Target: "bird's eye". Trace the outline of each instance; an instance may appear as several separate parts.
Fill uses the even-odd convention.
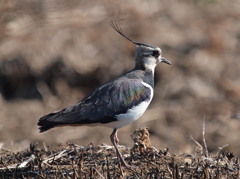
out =
[[[152,56],[157,57],[161,54],[160,53],[158,50],[154,50],[152,53]]]

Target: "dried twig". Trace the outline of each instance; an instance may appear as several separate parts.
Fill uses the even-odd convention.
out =
[[[42,163],[46,164],[50,163],[48,162],[50,161],[56,160],[62,157],[67,155],[69,153],[73,151],[69,151],[65,149],[65,150],[62,151],[58,154],[54,154],[54,156],[48,158],[43,161]]]
[[[21,163],[18,167],[21,168],[25,167],[27,164],[35,159],[35,155],[32,154],[28,159]]]
[[[101,178],[105,178],[95,167],[93,168]]]
[[[205,117],[204,115],[203,128],[202,134],[203,140],[203,142],[205,150],[206,157],[210,156],[209,155],[207,146],[205,138]]]
[[[191,137],[191,141],[192,139],[194,143],[200,148],[201,154],[203,153],[203,149],[202,145],[198,142],[191,136],[190,139]]]
[[[219,150],[217,152],[217,157],[221,151],[225,148],[229,146],[229,144],[226,144],[221,147],[219,147]]]

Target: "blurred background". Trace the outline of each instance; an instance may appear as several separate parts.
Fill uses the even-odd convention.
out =
[[[236,0],[184,0],[180,1],[170,0],[141,0],[123,1],[105,0],[101,1],[71,0],[21,0],[1,0],[0,5],[0,143],[6,149],[16,151],[27,148],[31,142],[43,143],[47,145],[72,142],[85,146],[91,143],[98,145],[104,143],[111,144],[109,137],[112,129],[100,127],[72,127],[56,128],[40,135],[37,128],[38,119],[44,115],[62,108],[79,101],[94,90],[97,86],[133,68],[135,46],[116,33],[109,25],[111,20],[117,21],[127,35],[134,40],[158,46],[162,49],[164,57],[173,62],[172,66],[161,64],[157,66],[155,73],[155,95],[147,112],[136,122],[121,129],[119,133],[120,143],[132,148],[131,134],[135,128],[149,127],[152,143],[156,148],[161,149],[168,147],[170,151],[178,153],[193,152],[196,146],[192,140],[191,136],[202,145],[203,124],[205,119],[205,138],[210,152],[217,152],[225,143],[229,145],[227,149],[240,157],[239,143],[240,128],[240,2]]]

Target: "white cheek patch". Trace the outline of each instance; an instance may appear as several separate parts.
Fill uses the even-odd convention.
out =
[[[157,60],[153,57],[145,57],[145,63],[144,64],[145,68],[151,71],[152,71],[153,75],[154,73],[154,71],[157,64]]]

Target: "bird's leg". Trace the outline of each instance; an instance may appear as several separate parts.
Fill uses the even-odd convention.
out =
[[[115,128],[112,133],[110,137],[111,141],[113,144],[115,148],[118,158],[119,158],[122,165],[127,168],[131,168],[131,167],[130,165],[126,163],[118,149],[117,145],[119,142],[119,140],[117,136],[118,129]]]
[[[117,135],[118,129],[116,129],[116,131],[113,136],[114,140],[116,143],[117,146],[119,143],[119,139]]]

